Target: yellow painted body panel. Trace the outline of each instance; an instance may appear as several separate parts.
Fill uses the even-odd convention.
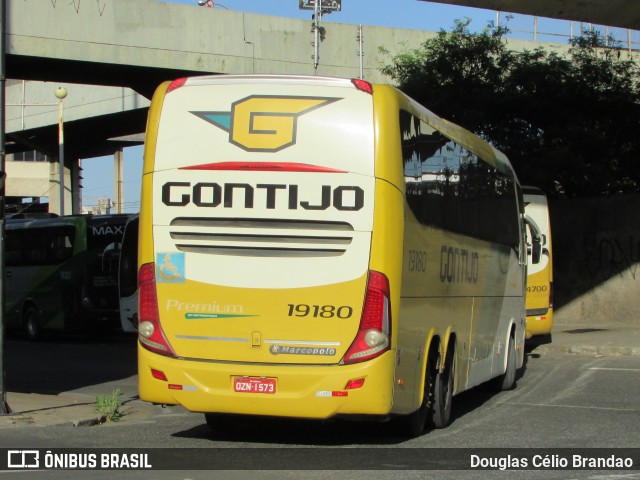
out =
[[[340,414],[386,415],[391,410],[395,356],[393,352],[387,352],[373,361],[347,366],[302,366],[241,363],[235,364],[170,359],[150,352],[139,346],[139,386],[140,398],[147,401],[166,404],[180,404],[191,411],[315,418],[323,419]],[[277,379],[276,394],[233,392],[233,376],[265,377]],[[364,385],[359,389],[345,390],[348,380],[365,379]],[[151,368],[166,373],[167,382],[155,379],[151,374]]]
[[[528,339],[534,336],[551,334],[553,323],[553,307],[549,305],[549,290],[552,285],[552,280],[550,276],[550,266],[549,268],[535,274],[529,275],[527,279],[527,284],[528,292],[526,298],[526,304],[527,312],[534,310],[539,312],[533,315],[527,315],[526,337]]]
[[[332,349],[333,354],[304,356],[304,363],[309,365],[337,363],[345,353],[356,333],[362,306],[362,298],[366,282],[366,276],[352,281],[331,285],[293,289],[259,289],[226,287],[190,281],[180,284],[157,284],[158,297],[167,301],[159,306],[165,334],[178,356],[216,361],[240,361],[252,363],[292,363],[292,355],[274,354],[270,348],[274,345],[280,346],[292,344]],[[309,305],[311,312],[304,316],[295,312],[294,305]],[[315,315],[313,305],[331,305],[337,308],[318,308]],[[202,303],[202,298],[209,299],[209,303]]]

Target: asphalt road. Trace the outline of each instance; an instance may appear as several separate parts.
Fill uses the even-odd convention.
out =
[[[159,472],[86,471],[76,478],[301,478],[298,469],[307,467],[309,448],[318,454],[317,458],[331,459],[322,469],[304,472],[305,479],[326,478],[326,469],[337,469],[336,478],[361,478],[363,470],[385,468],[375,472],[375,478],[461,478],[485,478],[506,473],[471,470],[460,472],[422,470],[416,458],[442,458],[436,448],[469,449],[469,453],[488,447],[515,454],[550,453],[546,449],[633,448],[640,446],[640,356],[536,355],[535,350],[529,354],[515,390],[496,394],[481,387],[454,398],[452,423],[447,429],[430,431],[415,439],[407,439],[397,435],[390,423],[367,424],[254,418],[239,421],[232,431],[211,432],[201,414],[190,413],[179,407],[155,408],[153,415],[139,422],[123,422],[111,425],[75,428],[68,426],[11,428],[1,430],[0,448],[93,448],[102,450],[116,448],[165,448],[167,456],[182,448],[185,455],[194,454],[198,458],[216,458],[221,449],[230,449],[226,459],[237,458],[241,468],[253,468],[257,471],[174,471]],[[37,344],[11,339],[7,345],[7,374],[9,389],[45,393],[73,390],[85,393],[103,393],[113,386],[122,385],[130,391],[135,387],[135,341],[130,337],[116,337],[89,343],[83,338],[61,338]],[[570,471],[566,470],[531,470],[511,472],[508,478],[536,478],[640,479],[637,462],[636,470],[623,472]],[[64,471],[33,471],[29,478],[69,478]],[[282,470],[272,471],[274,459],[285,462]],[[16,472],[0,473],[0,478],[19,478]],[[358,461],[357,471],[343,468],[353,468],[353,460]]]

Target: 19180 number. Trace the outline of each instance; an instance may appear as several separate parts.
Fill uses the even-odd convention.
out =
[[[427,265],[427,251],[409,250],[409,271],[425,272]]]
[[[341,318],[347,318],[351,317],[353,313],[353,309],[348,306],[320,305],[294,304],[288,304],[288,316],[305,317],[309,316],[313,317],[330,318],[336,317]]]

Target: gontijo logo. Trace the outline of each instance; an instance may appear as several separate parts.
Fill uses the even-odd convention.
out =
[[[256,152],[275,152],[296,144],[297,120],[300,116],[339,100],[341,98],[321,97],[252,95],[232,103],[230,112],[193,111],[193,114],[229,133],[229,142],[247,151]]]

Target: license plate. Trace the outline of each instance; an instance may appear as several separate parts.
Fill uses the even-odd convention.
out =
[[[276,378],[249,377],[234,377],[234,392],[252,393],[271,394],[276,394]]]

